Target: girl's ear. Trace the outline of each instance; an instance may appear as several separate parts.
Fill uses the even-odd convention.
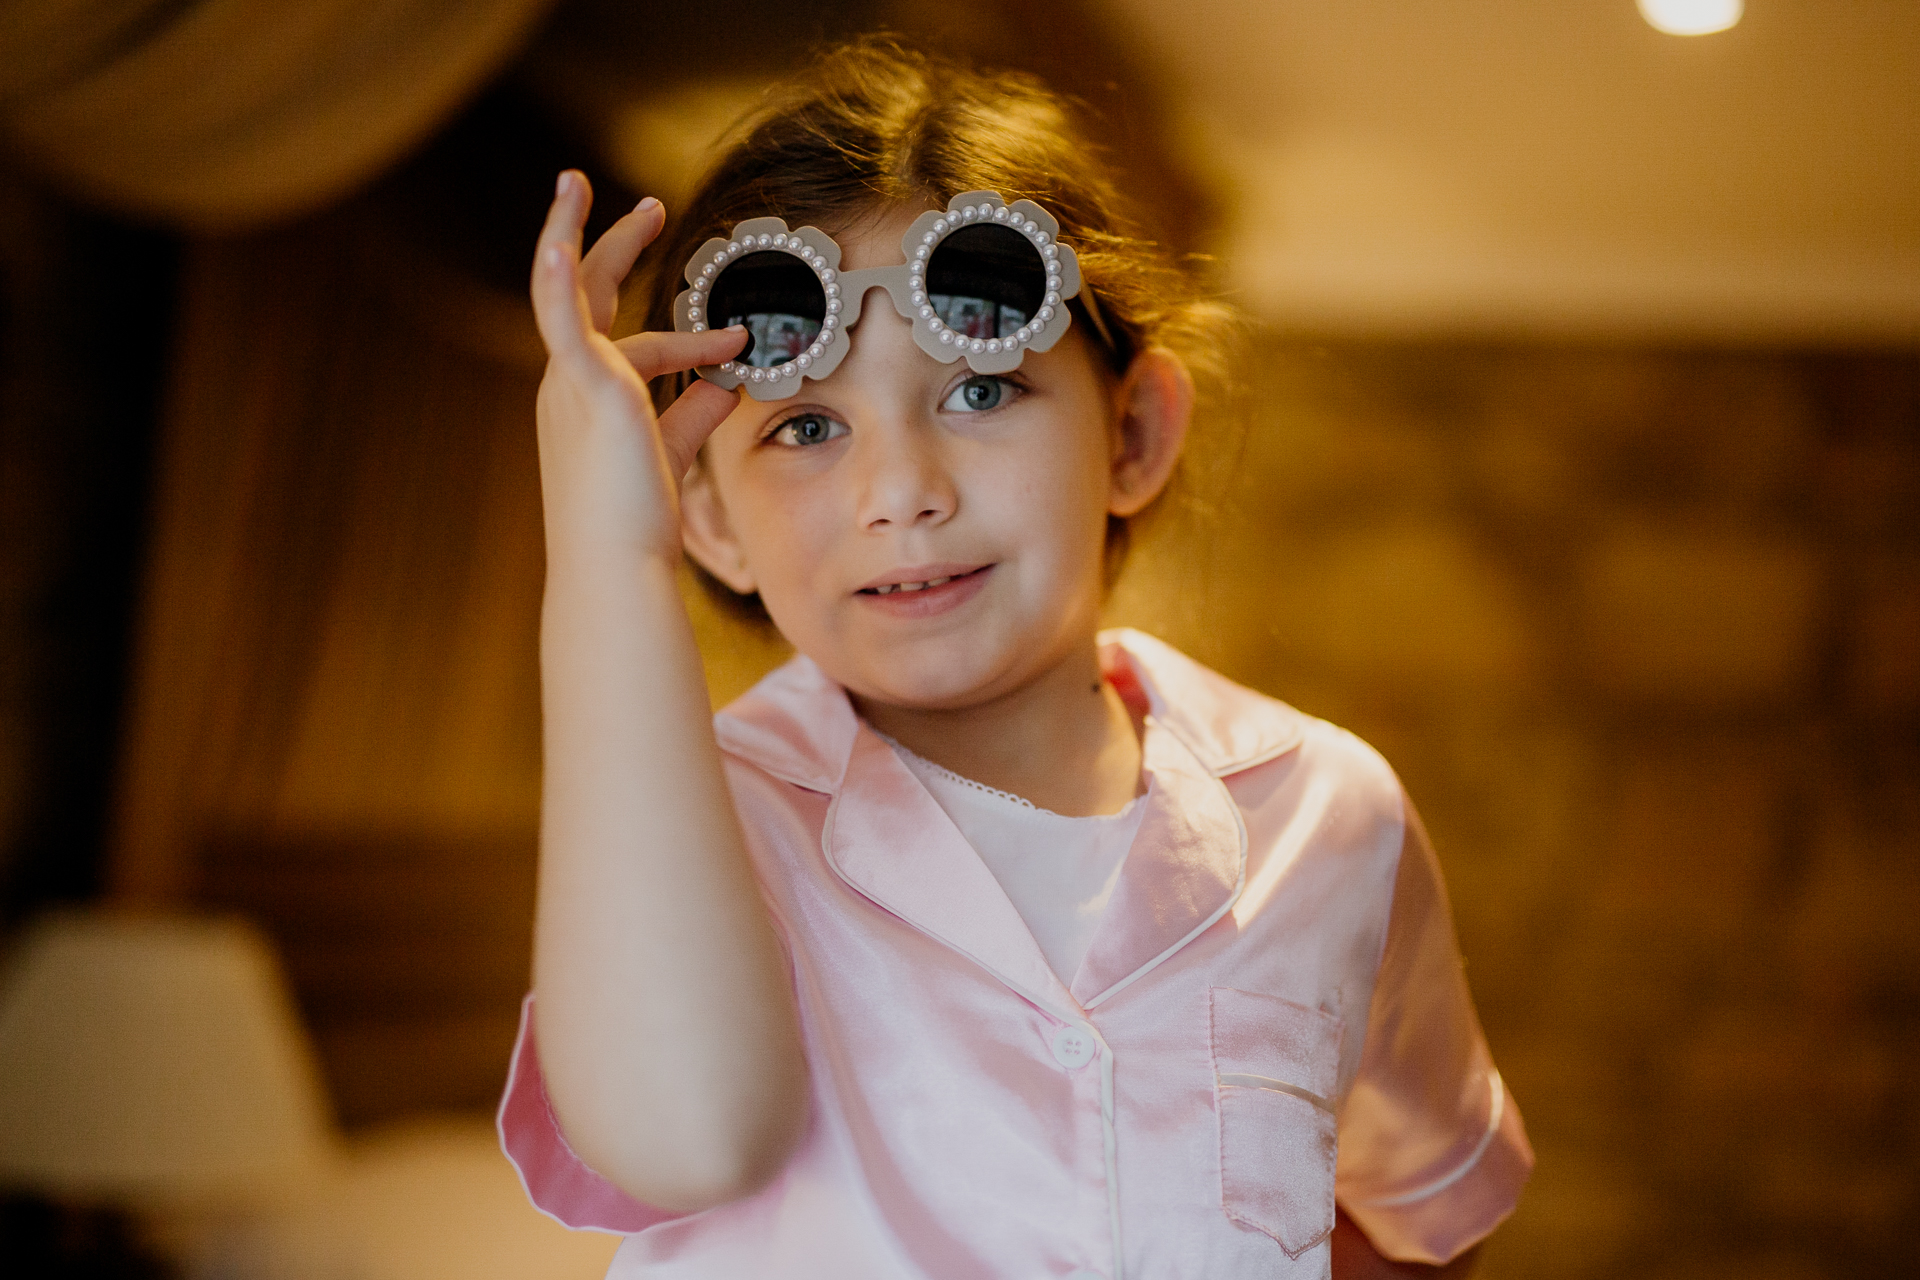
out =
[[[731,528],[722,500],[704,459],[699,459],[684,479],[681,494],[681,519],[683,548],[700,566],[734,592],[744,595],[757,591],[757,586]]]
[[[1135,357],[1115,391],[1117,431],[1111,469],[1109,513],[1123,518],[1136,515],[1156,498],[1170,479],[1188,432],[1195,394],[1192,377],[1181,358],[1169,349],[1155,347],[1143,350]]]

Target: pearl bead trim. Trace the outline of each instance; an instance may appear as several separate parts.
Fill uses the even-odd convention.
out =
[[[815,251],[797,232],[776,232],[735,238],[702,265],[699,278],[686,296],[686,310],[692,333],[704,332],[707,327],[704,306],[718,277],[732,261],[747,254],[771,250],[784,252],[802,261],[813,270],[825,293],[827,315],[823,318],[821,331],[805,353],[779,366],[759,367],[731,360],[718,366],[719,371],[756,383],[795,376],[819,359],[839,323],[838,317],[843,307],[836,273],[825,256]]]
[[[932,224],[932,228],[923,234],[908,263],[910,297],[920,319],[943,346],[957,346],[963,351],[974,353],[996,353],[1024,348],[1043,332],[1060,300],[1061,279],[1058,246],[1036,220],[1027,218],[996,201],[987,200],[950,210]],[[925,288],[925,269],[935,249],[947,236],[969,225],[988,222],[1006,226],[1027,238],[1041,255],[1046,271],[1046,293],[1041,310],[1013,335],[991,339],[966,338],[942,321],[929,303]]]

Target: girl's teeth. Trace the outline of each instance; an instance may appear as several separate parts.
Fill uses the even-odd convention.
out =
[[[889,594],[899,592],[913,592],[939,586],[953,580],[953,574],[917,583],[906,583],[886,585],[875,588],[876,594]]]

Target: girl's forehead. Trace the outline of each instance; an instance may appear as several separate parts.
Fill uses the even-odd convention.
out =
[[[898,265],[903,261],[901,245],[902,238],[915,219],[928,210],[939,207],[930,201],[907,203],[887,203],[873,206],[831,229],[830,233],[842,250],[841,270],[846,271]]]

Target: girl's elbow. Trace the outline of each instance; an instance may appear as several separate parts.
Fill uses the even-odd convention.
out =
[[[798,1147],[805,1130],[807,1111],[803,1097],[792,1108],[768,1114],[705,1151],[687,1154],[660,1193],[667,1199],[653,1202],[674,1211],[692,1212],[747,1198],[773,1181],[789,1162]]]
[[[672,1139],[623,1144],[625,1152],[606,1152],[599,1162],[590,1157],[587,1162],[630,1196],[650,1206],[676,1213],[696,1212],[746,1198],[770,1183],[785,1168],[804,1136],[808,1118],[807,1093],[802,1089],[771,1092],[729,1115],[726,1122],[702,1127],[703,1133],[677,1132]]]

